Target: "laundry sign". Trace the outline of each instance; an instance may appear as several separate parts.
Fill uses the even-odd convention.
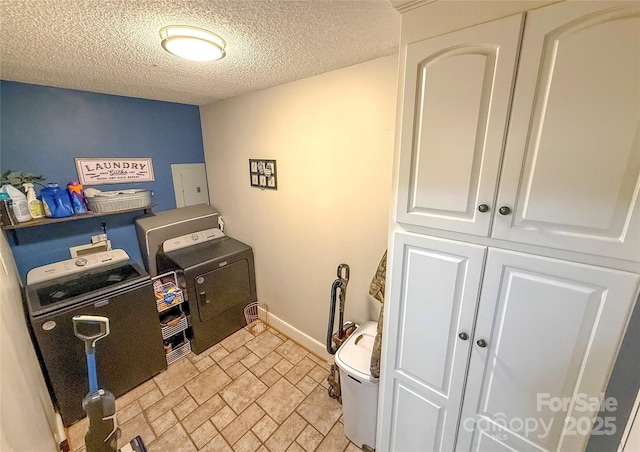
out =
[[[151,158],[75,158],[79,182],[84,185],[111,184],[118,183],[145,182],[154,181],[154,176]]]

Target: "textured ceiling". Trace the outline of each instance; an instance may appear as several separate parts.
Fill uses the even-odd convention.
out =
[[[388,0],[286,0],[0,0],[0,79],[111,94],[200,105],[345,67],[398,52],[400,16]],[[197,26],[218,33],[227,42],[225,59],[213,62],[190,62],[166,53],[160,46],[159,29],[170,24]]]

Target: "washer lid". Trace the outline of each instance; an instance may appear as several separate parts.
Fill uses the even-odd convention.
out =
[[[34,317],[65,308],[89,300],[95,300],[106,299],[122,292],[146,284],[150,284],[150,277],[139,265],[129,260],[124,262],[113,262],[108,265],[96,266],[85,270],[80,273],[67,274],[58,278],[28,285],[26,289],[27,302],[30,315]]]
[[[110,265],[114,263],[128,261],[130,256],[122,249],[113,250],[91,254],[79,257],[57,262],[34,268],[27,273],[27,285],[31,285],[42,282],[57,279],[69,275],[86,272],[87,270]]]
[[[369,381],[376,381],[377,379],[371,377],[370,367],[372,351],[377,330],[377,323],[369,320],[357,328],[338,350],[335,356],[336,364],[342,369],[356,377]]]

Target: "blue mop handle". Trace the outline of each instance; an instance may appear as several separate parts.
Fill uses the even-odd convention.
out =
[[[87,357],[88,376],[89,382],[89,393],[93,393],[98,391],[98,386],[96,366],[95,353],[95,349],[96,348],[92,347],[92,351],[87,353],[86,357]]]
[[[78,315],[73,317],[74,334],[84,341],[87,362],[89,385],[89,393],[93,393],[98,391],[98,386],[96,365],[95,352],[95,345],[98,340],[106,336],[110,333],[109,322],[108,318],[100,316]],[[82,324],[93,325],[98,325],[100,328],[99,332],[92,334],[84,334],[78,331],[78,326]]]

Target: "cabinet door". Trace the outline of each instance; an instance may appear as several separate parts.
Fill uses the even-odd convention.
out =
[[[640,260],[640,229],[638,195],[640,180],[640,9],[638,4],[605,8],[607,2],[565,2],[529,12],[526,21],[497,207],[508,206],[512,212],[506,215],[495,214],[493,236],[498,238],[636,261]]]
[[[385,304],[385,337],[383,366],[381,374],[381,396],[384,409],[380,411],[378,445],[379,450],[400,451],[453,451],[461,403],[480,280],[485,251],[485,247],[397,232],[390,262],[391,289]],[[458,337],[461,332],[468,336],[466,341]]]
[[[523,16],[518,15],[407,45],[404,86],[398,186],[397,222],[488,236],[491,215],[488,211],[480,212],[477,207],[482,203],[492,210],[515,69]]]
[[[459,433],[458,450],[509,451],[515,450],[530,451],[584,450],[604,391],[637,293],[639,275],[604,268],[505,251],[489,249],[473,342],[467,384]],[[595,423],[603,435],[609,427],[602,418],[603,424]]]

